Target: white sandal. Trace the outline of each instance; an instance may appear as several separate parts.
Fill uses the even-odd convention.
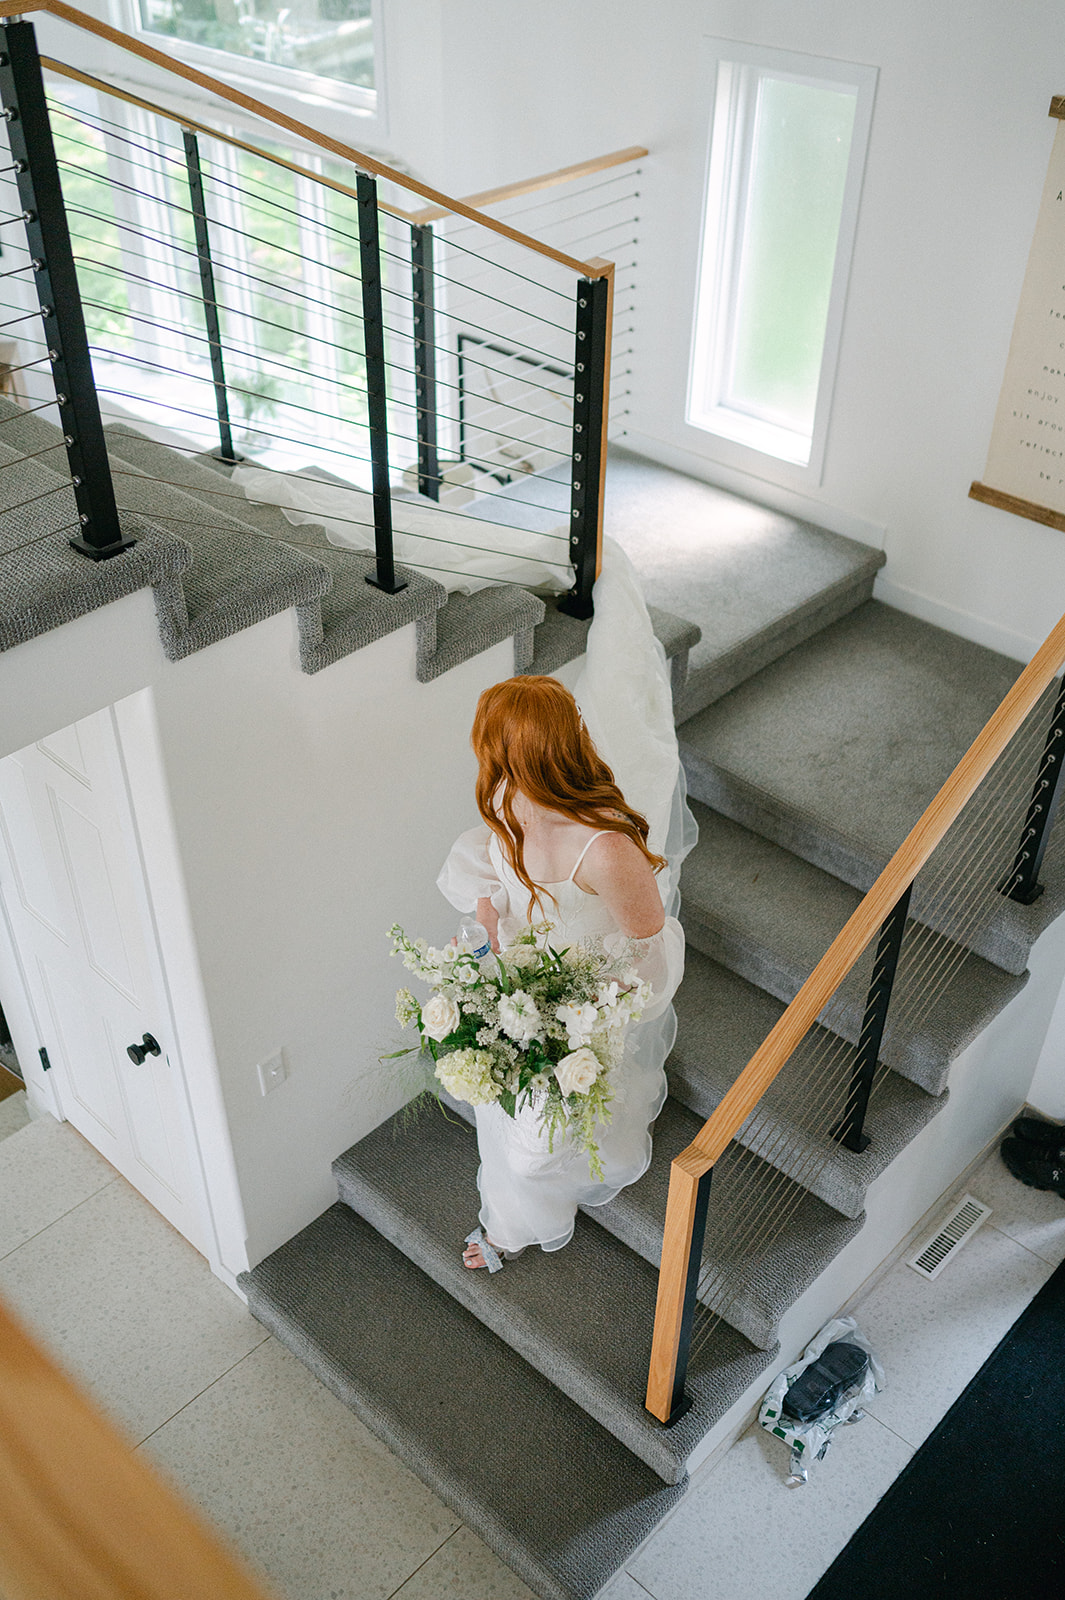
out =
[[[502,1270],[504,1264],[500,1254],[487,1240],[481,1228],[477,1228],[467,1235],[465,1241],[466,1245],[477,1245],[480,1249],[483,1258],[483,1262],[490,1274]]]

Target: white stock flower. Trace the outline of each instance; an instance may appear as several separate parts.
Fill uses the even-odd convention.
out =
[[[501,996],[498,1003],[499,1024],[510,1038],[521,1044],[526,1044],[541,1035],[542,1021],[538,1007],[530,995],[521,990],[515,990],[512,994]]]
[[[417,1022],[420,1017],[420,1007],[415,997],[409,989],[402,989],[397,993],[396,1002],[396,1019],[402,1027],[406,1027],[411,1020]]]
[[[480,969],[477,962],[468,953],[463,952],[456,957],[451,970],[451,980],[467,986],[471,986],[479,981],[481,976]]]
[[[565,1056],[554,1068],[554,1073],[563,1094],[567,1096],[573,1093],[587,1093],[599,1076],[600,1062],[592,1050],[586,1047],[582,1047]]]
[[[576,1050],[587,1043],[599,1019],[597,1007],[591,1004],[568,1003],[556,1006],[555,1017],[566,1028],[570,1050]]]
[[[456,1098],[474,1105],[491,1103],[500,1097],[501,1087],[492,1077],[493,1058],[488,1051],[473,1049],[464,1049],[447,1054],[437,1062],[435,1074],[446,1090]]]
[[[461,1013],[455,1001],[440,994],[434,994],[422,1009],[422,1027],[425,1034],[435,1042],[439,1042],[455,1031],[461,1020]]]

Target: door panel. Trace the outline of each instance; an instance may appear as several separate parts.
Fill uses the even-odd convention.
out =
[[[147,902],[112,716],[108,709],[0,761],[0,828],[8,869],[0,872],[0,888],[22,956],[33,1008],[50,1037],[40,1040],[48,1049],[63,1115],[197,1247],[203,1249],[188,1123],[178,1074],[167,1059],[169,1015],[160,993],[158,955],[143,909]],[[160,1043],[162,1053],[135,1065],[126,1052],[148,1032]]]
[[[115,861],[107,859],[100,831],[91,818],[49,784],[49,792],[57,835],[87,960],[101,980],[113,985],[123,999],[134,1006],[138,1003],[138,997],[115,892]],[[127,925],[130,907],[125,906]]]
[[[17,755],[0,762],[0,830],[7,848],[10,864],[10,876],[7,881],[13,884],[23,909],[41,922],[49,932],[62,940],[61,924],[63,920],[59,907],[52,877],[47,865],[44,839],[38,826],[32,798],[28,790],[25,768]],[[16,838],[21,848],[14,847]]]

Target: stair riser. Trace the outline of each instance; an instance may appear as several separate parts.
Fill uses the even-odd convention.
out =
[[[717,1274],[709,1257],[704,1260],[702,1272],[710,1276],[712,1287],[699,1294],[699,1302],[717,1315],[759,1349],[768,1351],[776,1347],[780,1319],[758,1304],[744,1290],[734,1291],[727,1282],[722,1288],[716,1285]],[[594,1220],[658,1269],[661,1261],[661,1229],[654,1236],[634,1223],[632,1216],[615,1204],[599,1208],[581,1208]],[[852,1234],[857,1233],[864,1220],[863,1210],[859,1206]]]
[[[739,936],[734,929],[708,921],[688,908],[682,918],[687,940],[707,956],[789,1004],[810,974],[784,958]],[[947,1083],[950,1062],[922,1057],[914,1040],[893,1038],[889,1033],[885,1038],[880,1057],[895,1070],[933,1096],[941,1094]],[[833,1010],[830,1029],[853,1044],[859,1038],[865,1003],[843,1001],[841,1008]],[[822,1026],[830,1026],[822,1016]]]
[[[867,892],[887,863],[887,858],[874,857],[852,842],[818,826],[814,820],[779,804],[750,788],[682,742],[681,753],[690,795],[725,816],[862,891]],[[1025,971],[1033,941],[1007,907],[975,929],[963,927],[964,917],[957,922],[928,906],[931,895],[917,879],[909,913],[916,920],[961,943],[1004,971],[1017,976]]]
[[[742,1127],[734,1142],[750,1149],[846,1217],[857,1219],[864,1210],[866,1185],[856,1179],[842,1184],[836,1174],[829,1175],[813,1170],[806,1140],[770,1116],[763,1116],[758,1134],[751,1138]],[[722,1097],[709,1091],[706,1079],[679,1066],[670,1065],[668,1069],[670,1092],[705,1119],[710,1117]]]
[[[690,672],[682,694],[676,701],[676,718],[678,726],[719,699],[804,641],[857,608],[871,598],[876,571],[862,573],[856,580],[849,580],[785,621],[761,632],[707,666]]]
[[[670,1434],[657,1429],[645,1412],[646,1423],[634,1427],[616,1405],[616,1397],[604,1383],[602,1374],[575,1364],[568,1352],[549,1343],[541,1326],[521,1325],[513,1314],[506,1315],[475,1282],[482,1274],[465,1271],[462,1278],[454,1271],[460,1245],[448,1259],[442,1255],[440,1245],[409,1216],[401,1213],[373,1188],[356,1180],[350,1172],[337,1172],[338,1190],[341,1201],[350,1207],[504,1341],[648,1465],[665,1483],[680,1483],[686,1466],[670,1447]]]
[[[252,1314],[519,1575],[540,1600],[590,1600],[683,1495],[683,1485],[667,1486],[342,1205],[337,1205],[241,1280]]]

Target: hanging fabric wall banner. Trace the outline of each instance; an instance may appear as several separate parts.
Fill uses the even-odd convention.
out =
[[[1065,121],[1065,96],[1053,98],[1049,115],[1058,119],[1053,148],[1015,322],[983,480],[972,484],[969,496],[1065,531]]]

